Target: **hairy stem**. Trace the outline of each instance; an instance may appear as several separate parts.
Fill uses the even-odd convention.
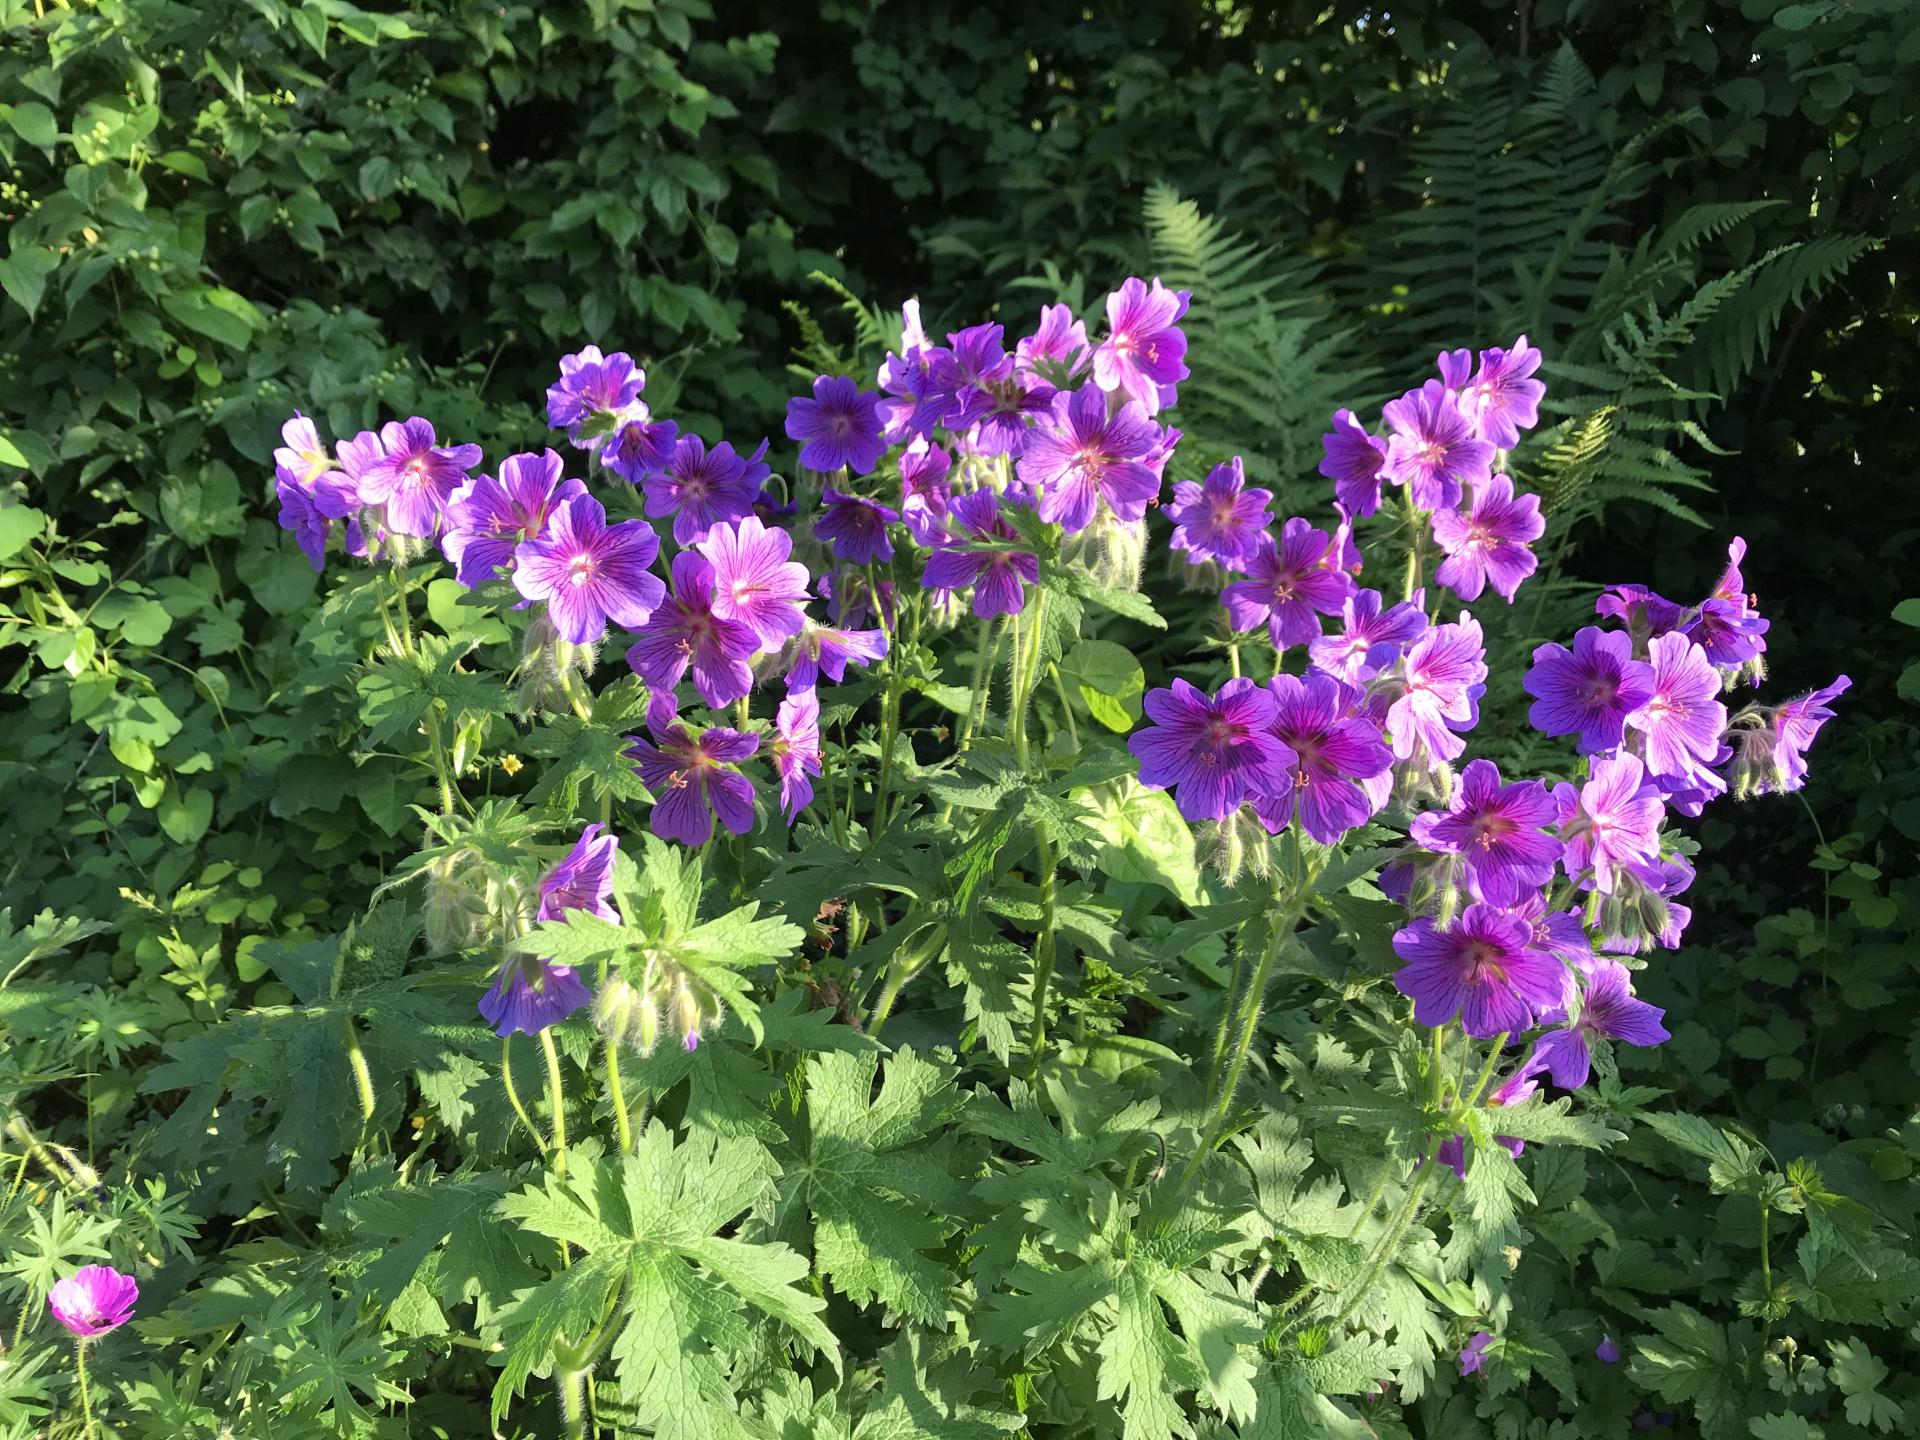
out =
[[[550,1028],[539,1033],[546,1064],[548,1088],[552,1114],[551,1158],[556,1175],[565,1177],[567,1143],[564,1084],[557,1050]]]
[[[620,1065],[620,1050],[615,1041],[609,1039],[604,1042],[604,1050],[608,1095],[616,1120],[620,1152],[633,1153],[633,1136],[631,1122],[625,1098]]]
[[[349,1066],[354,1079],[363,1125],[371,1124],[375,1114],[376,1100],[369,1066],[350,1015],[345,1022],[346,1049]]]
[[[503,1039],[501,1071],[504,1091],[511,1107],[521,1123],[533,1140],[543,1158],[548,1148],[546,1139],[531,1118],[519,1096],[514,1082],[511,1059],[512,1034],[508,1033]]]
[[[1037,1076],[1045,1052],[1047,1003],[1056,960],[1056,865],[1052,845],[1042,833],[1037,838],[1036,862],[1040,872],[1042,915],[1041,929],[1036,941],[1032,1016],[1029,1036],[1027,1077],[1030,1082]]]
[[[1396,1254],[1417,1209],[1419,1200],[1436,1167],[1430,1158],[1421,1162],[1419,1172],[1381,1241],[1369,1259],[1359,1281],[1331,1322],[1331,1327],[1337,1327],[1352,1315],[1366,1297],[1385,1265]]]
[[[91,1440],[95,1426],[92,1410],[86,1363],[86,1347],[83,1341],[76,1345],[75,1358],[76,1374],[83,1418],[83,1440]]]

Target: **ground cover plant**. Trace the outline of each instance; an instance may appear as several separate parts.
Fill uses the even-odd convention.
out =
[[[1551,395],[1526,335],[1449,352],[1386,406],[1333,414],[1299,515],[1239,456],[1190,461],[1176,420],[1194,369],[1184,290],[1129,277],[1088,315],[1054,303],[1016,329],[858,315],[850,350],[815,327],[781,437],[702,435],[654,399],[631,356],[590,346],[562,357],[544,401],[551,445],[493,454],[417,415],[347,434],[294,414],[271,458],[289,631],[272,690],[218,702],[284,758],[257,781],[309,834],[300,846],[240,835],[200,870],[150,852],[135,986],[59,972],[97,922],[45,915],[7,938],[8,1287],[19,1308],[0,1388],[5,1424],[137,1433],[841,1435],[1618,1434],[1633,1426],[1778,1436],[1895,1432],[1919,1401],[1878,1355],[1912,1322],[1908,1132],[1779,1149],[1630,1074],[1699,1044],[1655,1003],[1702,901],[1694,876],[1760,805],[1801,789],[1821,726],[1847,713],[1847,676],[1764,674],[1789,615],[1762,615],[1746,577],[1763,559],[1724,536],[1719,580],[1678,601],[1620,583],[1564,633],[1532,643],[1538,545],[1571,521],[1524,482],[1564,462],[1540,433]],[[77,563],[36,525],[23,569]],[[300,789],[350,791],[360,815],[302,801]],[[1721,1214],[1704,1234],[1680,1197],[1711,1193]],[[386,837],[369,863],[349,847],[365,817]],[[1880,872],[1827,846],[1845,880]],[[163,1048],[132,1084],[118,1058]]]

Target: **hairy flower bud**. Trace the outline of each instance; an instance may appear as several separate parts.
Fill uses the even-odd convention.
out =
[[[1083,529],[1065,538],[1061,557],[1068,563],[1079,567],[1103,585],[1113,589],[1139,591],[1147,541],[1145,520],[1127,521],[1119,519],[1105,503],[1096,508],[1093,520]]]
[[[453,857],[435,862],[427,868],[422,909],[424,934],[430,948],[443,952],[470,948],[486,943],[493,915],[489,903],[489,878],[476,865],[458,865]]]
[[[1256,879],[1265,880],[1271,872],[1271,837],[1252,810],[1244,806],[1222,821],[1203,823],[1196,831],[1201,862],[1216,872],[1229,885],[1236,884],[1243,872],[1251,873]]]

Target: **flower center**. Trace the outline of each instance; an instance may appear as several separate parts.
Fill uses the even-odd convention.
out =
[[[1504,952],[1496,946],[1476,941],[1468,950],[1468,978],[1471,983],[1503,983],[1506,977]]]
[[[567,578],[569,583],[576,587],[583,587],[593,580],[595,566],[592,555],[577,555],[569,562]]]

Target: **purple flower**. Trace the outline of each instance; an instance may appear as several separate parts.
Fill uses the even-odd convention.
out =
[[[650,526],[638,519],[607,526],[604,508],[591,495],[579,494],[555,507],[543,535],[523,542],[515,551],[513,579],[517,591],[529,600],[545,600],[559,638],[574,644],[594,643],[604,635],[609,621],[632,630],[643,626],[665,596],[665,585],[648,570],[658,552],[658,538]]]
[[[1075,318],[1070,307],[1064,304],[1043,306],[1039,325],[1034,333],[1018,341],[1015,350],[1015,372],[1023,378],[1031,380],[1045,380],[1038,367],[1042,364],[1067,367],[1067,377],[1078,375],[1089,363],[1090,343],[1084,323]]]
[[[333,458],[321,443],[314,422],[296,410],[293,416],[283,423],[281,434],[283,444],[273,451],[276,468],[286,470],[300,486],[311,487],[336,466]]]
[[[108,1266],[90,1265],[80,1268],[72,1275],[55,1282],[48,1292],[48,1307],[55,1320],[81,1341],[89,1341],[106,1334],[130,1320],[139,1295],[139,1288],[135,1279]]]
[[[1493,1342],[1493,1337],[1487,1331],[1480,1331],[1471,1337],[1466,1347],[1459,1354],[1459,1372],[1462,1377],[1481,1373],[1484,1367],[1486,1352]]]
[[[1354,588],[1350,575],[1322,564],[1331,544],[1330,537],[1297,516],[1286,520],[1278,543],[1263,534],[1246,566],[1247,578],[1227,585],[1220,596],[1235,631],[1248,631],[1264,621],[1275,649],[1316,640],[1321,634],[1320,614],[1338,614]]]
[[[1475,895],[1488,904],[1508,909],[1553,878],[1562,843],[1541,828],[1553,823],[1558,811],[1543,783],[1531,780],[1502,785],[1497,767],[1490,761],[1478,758],[1467,765],[1448,811],[1422,813],[1412,822],[1412,838],[1431,851],[1462,855]]]
[[[1394,986],[1414,1001],[1416,1021],[1424,1026],[1441,1026],[1458,1015],[1468,1036],[1478,1039],[1524,1031],[1532,1027],[1537,1012],[1563,1002],[1568,978],[1560,962],[1532,950],[1526,922],[1484,904],[1468,905],[1452,929],[1440,930],[1432,918],[1422,917],[1395,934],[1392,946],[1405,963],[1395,975]]]
[[[750,516],[770,468],[762,461],[768,447],[764,440],[751,457],[741,458],[729,443],[721,441],[710,450],[699,436],[680,437],[664,467],[647,474],[643,482],[646,514],[659,519],[672,514],[674,543],[684,546],[699,543],[714,525]]]
[[[442,509],[483,455],[479,445],[437,446],[433,425],[417,416],[404,422],[389,422],[380,432],[385,454],[365,467],[358,477],[358,494],[366,505],[384,505],[386,525],[397,534],[422,537],[433,535],[438,527]]]
[[[1740,566],[1746,551],[1745,540],[1737,536],[1730,542],[1728,563],[1713,591],[1682,631],[1703,648],[1712,664],[1724,670],[1733,670],[1752,665],[1767,648],[1765,638],[1770,623],[1756,612],[1754,598],[1746,593]]]
[[[1595,612],[1600,616],[1619,620],[1627,626],[1629,634],[1637,646],[1678,627],[1686,613],[1682,607],[1643,586],[1635,585],[1616,585],[1596,599]]]
[[[932,357],[933,382],[942,409],[937,421],[957,435],[979,421],[994,405],[993,389],[1012,376],[1014,363],[1003,347],[1004,327],[997,323],[986,323],[948,334],[949,347],[938,351]]]
[[[1622,742],[1626,717],[1648,701],[1653,692],[1653,671],[1647,663],[1632,659],[1632,640],[1625,634],[1585,626],[1576,633],[1572,652],[1554,642],[1537,647],[1522,686],[1536,700],[1529,710],[1529,724],[1548,736],[1578,734],[1578,753],[1590,754],[1617,749]]]
[[[1458,405],[1478,436],[1505,451],[1517,445],[1521,432],[1538,424],[1538,407],[1547,387],[1532,377],[1541,365],[1541,351],[1530,346],[1524,333],[1517,339],[1512,350],[1493,348],[1480,352],[1478,373],[1460,389]]]
[[[629,736],[628,755],[640,777],[656,798],[650,827],[657,836],[698,848],[711,838],[715,814],[730,832],[737,835],[751,831],[754,821],[754,790],[751,782],[736,766],[756,753],[760,739],[755,735],[722,727],[710,727],[696,738],[677,720],[660,727],[658,744],[639,736]]]
[[[1486,1097],[1489,1108],[1501,1108],[1521,1104],[1537,1093],[1539,1086],[1522,1069]],[[1464,1136],[1456,1133],[1441,1143],[1435,1154],[1435,1162],[1449,1167],[1461,1181],[1465,1181],[1467,1169]],[[1516,1160],[1525,1152],[1525,1142],[1515,1137],[1495,1135],[1495,1142],[1505,1148]]]
[[[1336,497],[1354,516],[1363,518],[1377,512],[1381,497],[1381,473],[1387,459],[1388,444],[1365,429],[1349,409],[1335,411],[1332,430],[1321,438],[1325,454],[1318,467],[1319,473],[1334,482]]]
[[[823,495],[824,514],[813,525],[815,535],[830,542],[836,559],[849,564],[884,563],[892,559],[894,551],[886,527],[900,519],[898,512],[873,500],[845,493],[828,486]]]
[[[678,425],[668,420],[651,421],[643,416],[622,423],[601,452],[601,465],[629,484],[640,484],[670,464],[677,448]]]
[[[799,463],[815,471],[830,472],[846,467],[859,474],[870,473],[886,449],[878,409],[880,396],[860,390],[851,378],[820,376],[814,381],[812,397],[795,397],[789,401],[784,431],[790,439],[804,442]]]
[[[1564,782],[1553,791],[1564,842],[1563,862],[1569,875],[1577,877],[1591,870],[1593,886],[1605,895],[1614,890],[1616,868],[1634,861],[1647,861],[1658,855],[1658,833],[1665,806],[1647,780],[1644,766],[1638,756],[1623,753],[1595,761],[1590,779],[1578,789]]]
[[[1342,633],[1323,636],[1308,642],[1313,665],[1352,686],[1361,686],[1395,662],[1404,649],[1429,628],[1421,596],[1382,611],[1383,598],[1377,590],[1359,588],[1342,602]]]
[[[1622,1353],[1610,1335],[1604,1333],[1594,1352],[1595,1357],[1602,1363],[1610,1365],[1619,1363],[1622,1357]]]
[[[1671,1038],[1662,1023],[1664,1011],[1633,996],[1630,974],[1618,960],[1595,956],[1584,963],[1584,989],[1578,1015],[1564,1027],[1540,1038],[1528,1063],[1529,1071],[1547,1074],[1555,1086],[1572,1091],[1582,1087],[1590,1077],[1592,1044],[1596,1036],[1644,1047],[1655,1047]]]
[[[536,1035],[559,1023],[591,1001],[591,993],[568,965],[555,965],[530,957],[514,957],[502,969],[491,988],[478,1002],[479,1011],[502,1038],[517,1033]]]
[[[1535,893],[1523,897],[1509,912],[1529,925],[1531,934],[1529,944],[1534,951],[1572,965],[1582,964],[1593,955],[1593,947],[1577,910],[1548,912],[1546,895]]]
[[[1278,710],[1273,694],[1245,677],[1228,680],[1212,699],[1181,678],[1170,687],[1148,691],[1142,705],[1151,725],[1130,735],[1127,747],[1140,762],[1139,782],[1155,789],[1173,788],[1178,810],[1187,820],[1225,820],[1250,796],[1286,794],[1295,755],[1272,733]]]
[[[805,566],[789,559],[793,541],[784,531],[767,528],[755,515],[733,523],[716,525],[698,546],[714,569],[713,612],[723,619],[738,621],[755,631],[763,647],[772,647],[804,628],[808,573]]]
[[[718,709],[747,695],[754,681],[750,660],[760,647],[760,638],[750,625],[719,617],[713,611],[714,568],[703,556],[692,551],[680,551],[671,564],[673,591],[655,610],[626,654],[630,667],[656,691],[672,691],[691,667],[696,688],[707,705]]]
[[[1246,487],[1242,459],[1237,456],[1213,468],[1202,483],[1183,481],[1175,484],[1173,501],[1167,512],[1175,527],[1170,548],[1187,552],[1190,565],[1213,560],[1232,569],[1251,557],[1266,533],[1271,490]]]
[[[511,565],[518,544],[541,535],[553,511],[561,504],[587,492],[578,479],[562,479],[563,460],[549,448],[542,454],[515,454],[502,461],[498,478],[484,474],[467,480],[451,497],[446,511],[446,530],[440,542],[442,551],[455,566],[458,583],[474,589]]]
[[[321,512],[312,494],[284,464],[276,469],[275,492],[280,504],[277,518],[280,529],[291,532],[316,572],[324,571],[324,556],[331,528],[330,519]]]
[[[1433,534],[1448,558],[1437,569],[1436,579],[1466,601],[1477,600],[1487,584],[1510,603],[1519,585],[1535,571],[1538,562],[1527,546],[1545,531],[1537,496],[1530,493],[1516,497],[1510,477],[1495,474],[1488,482],[1474,484],[1471,509],[1465,514],[1446,509],[1433,515]]]
[[[844,682],[846,666],[850,662],[866,667],[876,663],[888,654],[889,644],[887,633],[880,629],[853,630],[828,627],[809,622],[790,644],[791,663],[787,673],[787,688],[789,693],[815,689],[822,676],[836,684]]]
[[[609,922],[618,923],[621,917],[608,900],[613,888],[613,867],[618,848],[617,836],[601,833],[603,827],[597,823],[588,823],[568,855],[544,875],[538,884],[539,902],[536,920],[553,922],[569,910],[583,910]]]
[[[1056,425],[1039,428],[1029,437],[1017,467],[1018,474],[1039,496],[1037,508],[1040,518],[1074,534],[1091,524],[1098,501],[1104,499],[1118,519],[1137,522],[1160,491],[1160,476],[1143,460],[1154,451],[1162,436],[1137,403],[1128,402],[1109,418],[1105,396],[1099,387],[1090,384],[1071,394]]]
[[[818,699],[814,689],[791,690],[778,709],[774,734],[769,747],[774,768],[780,784],[780,804],[789,826],[813,798],[813,789],[809,777],[822,774],[822,760]]]
[[[645,384],[645,375],[624,351],[603,356],[598,347],[589,344],[577,353],[561,357],[559,381],[546,390],[547,412],[550,427],[567,429],[570,441],[579,448],[594,448],[625,419],[645,418],[645,407],[636,404]]]
[[[957,498],[951,503],[950,526],[958,530],[958,543],[943,545],[929,557],[922,575],[923,586],[939,595],[973,587],[973,613],[982,619],[1023,610],[1025,586],[1038,582],[1039,564],[1037,556],[1001,543],[1017,538],[1011,526],[998,517],[998,496],[990,489],[980,489]]]
[[[1423,756],[1425,769],[1440,761],[1451,761],[1463,751],[1465,742],[1454,732],[1470,730],[1478,721],[1478,700],[1488,673],[1482,632],[1479,624],[1463,611],[1460,622],[1429,627],[1408,649],[1401,668],[1402,693],[1389,706],[1386,723],[1397,759],[1411,762]]]
[[[1442,384],[1457,395],[1468,384],[1474,365],[1473,352],[1465,347],[1439,353],[1436,363]]]
[[[1093,352],[1093,377],[1100,390],[1122,393],[1150,416],[1177,401],[1177,383],[1190,375],[1184,361],[1187,340],[1177,324],[1188,308],[1191,292],[1167,290],[1156,276],[1149,286],[1138,278],[1130,278],[1106,298],[1109,335]]]
[[[1648,697],[1624,717],[1627,726],[1645,737],[1644,756],[1649,772],[1658,777],[1688,778],[1714,761],[1727,725],[1727,711],[1719,699],[1721,680],[1702,648],[1677,631],[1654,639],[1648,648],[1653,682]]]
[[[1328,846],[1366,822],[1379,807],[1365,783],[1390,771],[1393,758],[1376,725],[1353,712],[1354,694],[1332,677],[1314,671],[1303,678],[1281,674],[1268,683],[1277,710],[1271,731],[1295,757],[1284,766],[1284,787],[1254,800],[1254,812],[1271,833],[1281,833],[1297,814],[1307,836]]]
[[[1457,508],[1466,483],[1489,480],[1496,447],[1474,437],[1454,398],[1440,381],[1428,380],[1420,390],[1410,392],[1384,406],[1382,414],[1392,429],[1382,473],[1387,480],[1407,487],[1415,509],[1429,511]]]
[[[1827,686],[1792,699],[1773,709],[1750,707],[1737,716],[1734,729],[1734,772],[1742,795],[1788,793],[1802,789],[1808,772],[1804,756],[1824,724],[1835,717],[1830,704],[1850,688],[1850,678],[1842,674]]]
[[[952,461],[947,450],[921,437],[910,444],[898,459],[902,486],[901,517],[914,541],[923,546],[935,546],[939,541],[951,500],[951,491],[948,479]]]
[[[1463,1377],[1483,1373],[1487,1350],[1494,1342],[1489,1332],[1481,1331],[1475,1333],[1459,1354],[1459,1373]]]

